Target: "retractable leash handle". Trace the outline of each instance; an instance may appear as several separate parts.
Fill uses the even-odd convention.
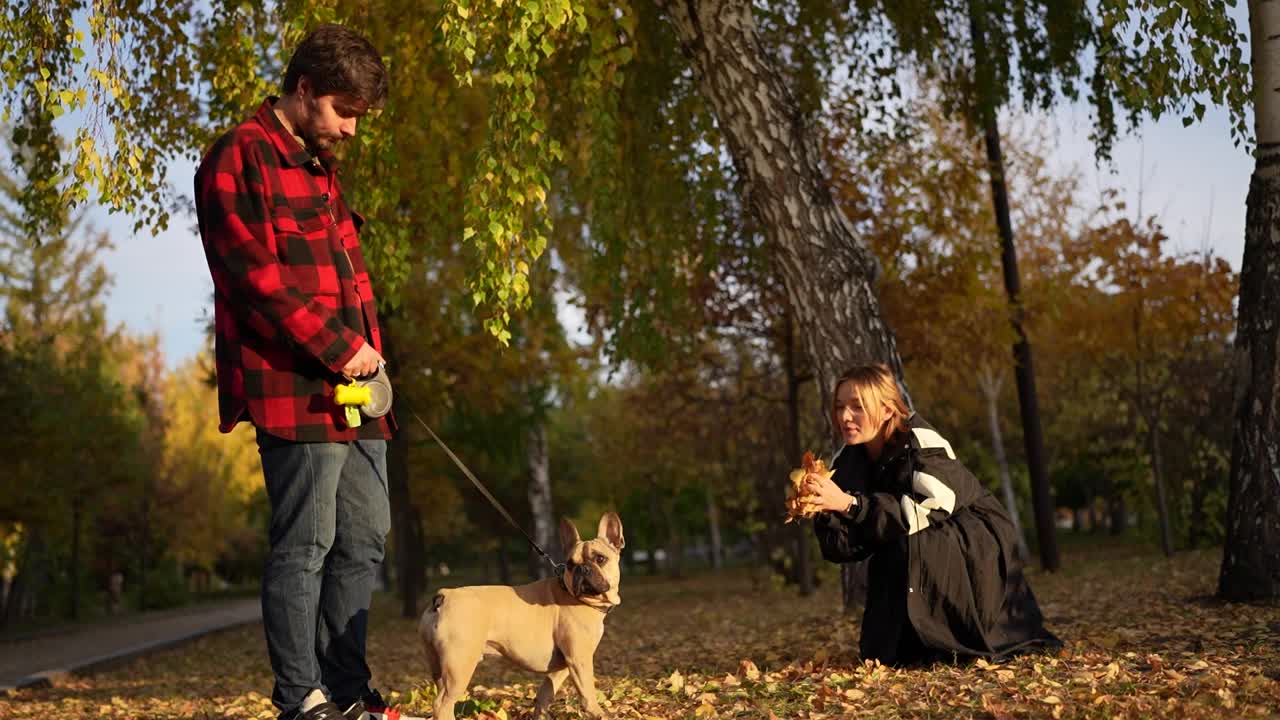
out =
[[[385,371],[385,365],[380,363],[377,371],[371,377],[360,379],[353,379],[347,384],[335,385],[334,398],[335,403],[343,408],[345,422],[351,428],[360,427],[363,418],[375,419],[385,416],[391,409],[393,397],[392,387]]]

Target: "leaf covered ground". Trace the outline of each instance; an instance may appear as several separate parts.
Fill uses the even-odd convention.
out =
[[[983,662],[898,670],[862,662],[857,656],[858,619],[840,614],[838,590],[829,583],[811,598],[799,598],[741,570],[677,580],[625,576],[622,606],[610,615],[596,665],[602,703],[615,718],[1057,718],[1221,718],[1280,717],[1280,607],[1225,604],[1212,599],[1220,552],[1183,553],[1171,560],[1137,546],[1110,544],[1064,552],[1064,570],[1058,574],[1029,573],[1052,630],[1069,644],[1058,656],[1026,656],[998,666]],[[260,628],[254,626],[222,633],[106,671],[0,697],[0,718],[272,718],[269,667]],[[403,709],[426,716],[431,700],[413,620],[397,618],[393,598],[379,597],[368,653],[378,688],[396,693]],[[539,678],[491,659],[480,667],[461,713],[484,719],[522,717],[530,709]],[[570,688],[552,706],[556,717],[585,718]]]

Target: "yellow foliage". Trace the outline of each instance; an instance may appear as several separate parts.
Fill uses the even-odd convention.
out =
[[[165,423],[160,475],[166,498],[175,505],[167,514],[173,524],[170,537],[176,554],[185,561],[208,566],[238,533],[257,530],[250,527],[248,511],[263,484],[254,431],[251,425],[243,423],[230,434],[222,434],[217,428],[217,391],[205,381],[205,372],[196,361],[190,361],[172,373],[162,389]]]

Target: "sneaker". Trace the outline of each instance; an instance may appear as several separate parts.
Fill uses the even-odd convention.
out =
[[[309,711],[297,713],[294,717],[298,720],[345,720],[343,712],[335,703],[326,701],[311,708]]]
[[[370,690],[365,696],[346,705],[343,714],[344,720],[407,720],[398,710],[388,705],[377,690]]]

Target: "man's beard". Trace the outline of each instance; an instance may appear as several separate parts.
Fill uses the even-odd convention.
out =
[[[312,119],[319,113],[317,100],[309,97],[306,103],[307,116],[305,121],[300,123],[299,134],[307,149],[314,154],[318,151],[325,151],[332,150],[336,140],[319,137],[312,127]]]
[[[334,145],[334,141],[330,139],[322,139],[309,129],[304,129],[301,136],[307,149],[314,154],[318,151],[328,151],[332,149]]]

